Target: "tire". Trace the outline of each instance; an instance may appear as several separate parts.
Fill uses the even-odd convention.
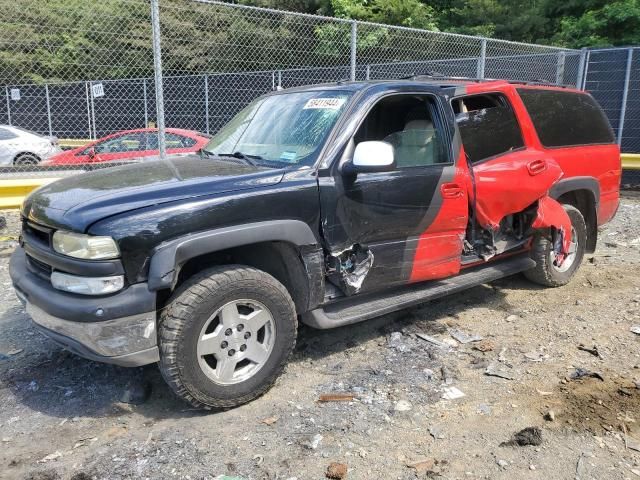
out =
[[[17,156],[14,161],[14,165],[19,166],[29,166],[36,165],[40,163],[40,159],[34,154],[30,153],[24,153]]]
[[[548,239],[542,236],[537,237],[534,241],[531,253],[531,258],[536,261],[537,265],[532,269],[524,272],[525,277],[531,281],[538,284],[549,287],[556,287],[564,285],[568,283],[578,269],[584,256],[587,237],[587,231],[585,221],[580,211],[576,208],[570,205],[563,205],[564,208],[571,220],[573,232],[572,233],[572,242],[576,237],[578,242],[576,247],[575,254],[570,264],[566,265],[571,257],[568,257],[562,267],[558,267],[553,264],[552,242]]]
[[[174,294],[161,314],[159,324],[160,370],[165,380],[178,396],[196,408],[231,408],[251,401],[268,391],[282,372],[295,345],[297,333],[297,319],[294,303],[284,286],[269,274],[251,267],[230,265],[205,270],[186,281]],[[262,321],[266,322],[263,327],[258,327]]]

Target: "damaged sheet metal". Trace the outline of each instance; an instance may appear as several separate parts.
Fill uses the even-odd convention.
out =
[[[545,196],[539,199],[536,218],[532,224],[532,228],[536,229],[545,228],[554,228],[556,232],[553,248],[555,255],[555,261],[556,265],[561,266],[570,251],[571,244],[572,226],[571,220],[564,208],[560,203],[548,196]]]
[[[336,279],[347,295],[356,293],[361,289],[362,285],[374,262],[374,254],[367,248],[363,248],[360,244],[355,244],[350,248],[337,253],[331,254],[334,266],[332,278]]]
[[[476,185],[476,213],[478,223],[483,227],[494,231],[499,228],[501,220],[508,215],[521,212],[541,198],[546,196],[549,190],[563,175],[561,167],[552,159],[539,160],[539,152],[523,152],[520,160],[507,159],[488,162],[477,165],[473,168]]]

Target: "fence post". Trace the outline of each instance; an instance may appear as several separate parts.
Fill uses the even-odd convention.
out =
[[[566,53],[567,52],[563,51],[558,52],[558,56],[556,70],[556,85],[562,85],[564,82],[565,63],[566,57]]]
[[[8,124],[12,126],[11,116],[10,97],[9,87],[7,85],[5,88],[6,94],[7,114],[8,120]]]
[[[146,79],[147,78],[143,79],[143,89],[144,111],[144,128],[148,128],[149,123],[148,120],[148,109],[147,88],[147,84]]]
[[[49,136],[53,136],[52,127],[51,109],[50,104],[50,98],[48,84],[45,84],[46,104],[47,110],[48,126],[49,132]]]
[[[205,99],[205,113],[206,133],[209,134],[210,132],[209,107],[209,96],[208,89],[209,91],[208,82],[208,76],[206,73],[204,77]]]
[[[480,57],[478,57],[476,78],[480,79],[484,79],[485,77],[486,53],[487,40],[482,38],[481,43]]]
[[[367,81],[370,80],[370,65],[367,65],[366,68],[366,79]]]
[[[350,76],[351,81],[356,81],[356,73],[357,51],[357,23],[355,20],[351,22],[350,62],[351,69]]]
[[[90,91],[89,82],[85,82],[86,90],[86,95],[87,111],[88,127],[89,139],[93,138],[92,134],[91,117],[90,95]]]
[[[158,135],[159,155],[162,160],[166,159],[166,143],[164,109],[163,82],[161,56],[161,39],[159,9],[159,0],[151,0],[152,37],[154,64],[155,90],[156,102]]]
[[[89,82],[90,84],[90,95],[91,117],[91,122],[93,129],[93,136],[94,140],[97,139],[96,119],[95,114],[95,109],[94,96],[92,86],[93,88],[93,82]]]
[[[278,72],[278,77],[277,90],[281,90],[282,88],[282,72],[280,69]]]
[[[581,50],[576,81],[576,88],[581,89],[583,85],[586,72],[586,68],[587,50],[584,46]]]
[[[627,57],[626,68],[623,93],[621,107],[619,122],[619,126],[617,134],[617,143],[621,146],[622,142],[622,138],[626,113],[628,94],[632,64],[633,56],[633,48],[628,48],[627,53]]]

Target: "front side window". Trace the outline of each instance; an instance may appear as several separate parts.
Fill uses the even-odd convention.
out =
[[[382,141],[390,143],[394,148],[394,155],[398,169],[448,163],[449,160],[435,105],[432,97],[423,95],[394,95],[381,99],[367,115],[354,137],[355,144],[365,141]]]
[[[478,95],[453,99],[452,104],[465,151],[470,161],[474,163],[503,154],[523,148],[524,142],[517,119],[506,97],[499,94],[491,94],[489,95]]]
[[[141,151],[146,149],[145,135],[142,133],[134,133],[130,134],[120,135],[106,140],[95,145],[94,149],[96,153],[119,153],[135,151]]]
[[[223,156],[230,155],[244,156],[257,160],[287,165],[313,165],[331,130],[344,110],[352,93],[341,91],[308,91],[274,95],[256,100],[244,109],[214,136],[203,150],[206,153]]]
[[[521,88],[518,92],[528,111],[542,144],[546,147],[557,147],[596,144],[607,144],[614,143],[615,139],[607,118],[594,99],[589,94],[558,90],[527,89]]]

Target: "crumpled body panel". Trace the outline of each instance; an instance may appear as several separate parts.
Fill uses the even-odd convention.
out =
[[[572,226],[571,220],[564,208],[559,202],[548,196],[544,196],[538,202],[537,216],[532,224],[532,228],[536,229],[543,228],[555,228],[559,236],[557,245],[554,245],[555,256],[556,265],[561,266],[568,253],[571,244]]]
[[[512,156],[503,160],[495,160],[477,165],[473,168],[476,186],[476,214],[478,223],[484,228],[492,230],[497,230],[501,221],[505,216],[522,211],[547,194],[552,185],[556,183],[563,175],[561,167],[552,159],[540,160],[539,152],[523,152],[516,159]]]

